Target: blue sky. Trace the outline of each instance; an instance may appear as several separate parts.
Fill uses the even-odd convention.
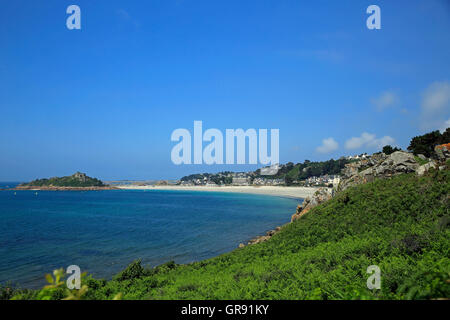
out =
[[[255,166],[197,165],[173,165],[169,155],[175,143],[170,141],[170,134],[177,128],[193,129],[193,120],[202,120],[204,129],[276,128],[280,130],[280,162],[326,159],[365,152],[373,153],[386,142],[405,148],[413,136],[448,126],[450,117],[450,4],[447,0],[413,1],[161,1],[108,1],[19,0],[1,2],[0,15],[0,181],[23,181],[40,177],[68,175],[78,170],[102,179],[145,179],[178,178],[189,173],[245,170]],[[368,30],[366,7],[376,3],[381,9],[381,30]],[[74,3],[81,8],[81,30],[68,30],[66,8]]]

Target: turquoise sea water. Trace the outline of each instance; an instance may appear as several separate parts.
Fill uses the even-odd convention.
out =
[[[11,282],[21,287],[36,288],[45,285],[44,274],[58,268],[74,264],[98,278],[109,278],[124,268],[135,259],[141,258],[144,265],[154,266],[172,260],[178,263],[187,263],[212,257],[233,250],[241,243],[287,222],[301,200],[259,195],[187,191],[157,191],[121,190],[81,192],[75,191],[58,192],[50,191],[9,191],[0,191],[0,283]],[[12,183],[1,183],[1,187]]]

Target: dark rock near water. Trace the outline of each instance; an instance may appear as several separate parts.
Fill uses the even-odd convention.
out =
[[[296,212],[291,218],[291,222],[292,222],[298,219],[311,210],[312,208],[325,202],[332,198],[333,194],[333,193],[332,189],[328,188],[321,188],[316,191],[312,197],[309,197],[304,200],[302,204],[297,207],[297,211]]]

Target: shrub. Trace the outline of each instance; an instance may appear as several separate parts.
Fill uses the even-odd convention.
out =
[[[387,155],[389,155],[393,153],[394,152],[399,151],[402,149],[395,147],[393,147],[389,145],[387,145],[383,147],[382,152],[386,154]]]
[[[141,260],[139,259],[140,260],[136,260],[131,263],[122,271],[113,278],[118,281],[122,281],[132,279],[137,279],[145,275],[146,273],[145,269],[143,268],[141,264]]]

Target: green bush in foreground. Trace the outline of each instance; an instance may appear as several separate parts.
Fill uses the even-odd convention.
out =
[[[110,281],[86,278],[81,282],[89,288],[82,299],[112,299],[121,292],[123,299],[433,299],[450,297],[449,216],[450,170],[441,171],[433,170],[423,177],[418,177],[413,174],[397,176],[388,180],[379,180],[348,189],[324,204],[313,209],[299,220],[286,226],[268,241],[247,247],[207,260],[185,265],[177,265],[172,262],[153,269],[143,268],[140,261],[136,261]],[[367,290],[366,281],[369,276],[365,271],[369,265],[378,265],[381,270],[381,290]],[[38,299],[42,290],[18,296],[15,298]],[[62,298],[56,295],[51,298]]]

